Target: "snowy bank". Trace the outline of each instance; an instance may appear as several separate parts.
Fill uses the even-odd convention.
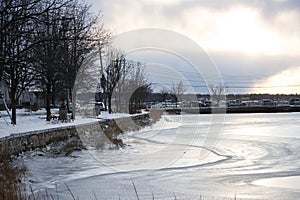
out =
[[[76,115],[76,120],[72,121],[68,123],[50,123],[46,121],[46,112],[44,109],[34,112],[28,112],[24,109],[17,109],[17,125],[13,126],[10,122],[10,119],[5,111],[0,111],[0,138],[5,137],[12,135],[16,135],[29,132],[36,131],[46,130],[56,128],[72,126],[86,124],[94,122],[116,119],[127,117],[137,116],[139,115],[132,115],[124,113],[118,113],[108,114],[108,112],[101,112],[101,114],[96,117],[88,116]],[[51,112],[58,113],[58,109],[52,109]]]
[[[121,130],[125,130],[129,127],[126,126],[132,126],[132,120],[136,120],[148,117],[148,114],[133,115],[125,114],[116,114],[110,115],[104,112],[96,118],[91,118],[80,116],[76,116],[76,120],[72,122],[68,123],[60,123],[55,124],[47,122],[43,118],[36,115],[30,116],[23,116],[18,118],[19,123],[15,126],[9,125],[3,120],[1,120],[1,127],[0,136],[1,134],[0,143],[0,148],[1,152],[6,152],[10,154],[17,154],[21,152],[40,147],[44,146],[52,142],[74,137],[80,137],[80,139],[87,139],[86,137],[87,133],[96,132],[99,137],[99,133],[103,133],[103,127],[106,128],[117,125]]]

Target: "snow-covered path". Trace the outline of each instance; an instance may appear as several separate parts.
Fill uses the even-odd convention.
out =
[[[121,113],[109,114],[106,112],[101,112],[100,116],[94,117],[88,117],[84,116],[76,115],[76,120],[66,123],[58,122],[60,123],[52,123],[46,122],[46,113],[45,109],[40,110],[36,112],[28,112],[24,109],[17,109],[17,125],[13,126],[10,122],[10,120],[6,112],[7,111],[0,111],[0,138],[12,135],[28,132],[43,130],[67,126],[77,125],[89,123],[98,121],[102,121],[108,119],[112,119],[131,116],[131,115],[125,113]],[[50,111],[58,113],[58,109],[53,109]]]

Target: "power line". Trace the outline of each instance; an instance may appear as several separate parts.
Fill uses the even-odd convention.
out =
[[[300,87],[300,84],[295,84],[297,85],[286,85],[270,86],[231,86],[225,85],[225,88],[228,89],[249,89],[253,88],[257,89],[261,88],[265,89],[270,88],[278,88],[295,87]],[[190,84],[192,85],[183,84],[184,87],[202,88],[209,88],[209,86],[205,85],[194,85]],[[166,83],[166,84],[159,83],[155,82],[152,82],[152,84],[162,85],[173,86],[173,84]]]

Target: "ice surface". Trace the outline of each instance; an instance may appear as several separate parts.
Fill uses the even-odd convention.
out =
[[[71,199],[70,194],[65,184],[70,188],[74,195],[80,199],[95,199],[95,195],[100,199],[137,199],[132,183],[136,186],[140,199],[168,199],[174,199],[174,193],[178,199],[223,199],[233,199],[235,195],[237,199],[300,199],[299,187],[295,183],[299,183],[300,149],[300,113],[274,113],[272,114],[226,114],[223,124],[212,122],[212,115],[185,115],[177,116],[165,115],[160,121],[153,125],[140,130],[125,133],[122,137],[127,146],[120,149],[91,149],[73,154],[73,157],[66,157],[52,158],[24,155],[25,163],[29,170],[28,181],[35,191],[46,189],[50,193],[58,196],[62,199]],[[211,133],[211,125],[222,125],[221,131],[218,135]],[[207,143],[206,140],[214,138],[215,143]],[[205,144],[216,144],[211,147]]]
[[[279,177],[275,178],[261,179],[253,182],[253,184],[260,185],[260,186],[273,187],[278,187],[282,188],[293,189],[300,190],[300,176],[291,176],[287,177]]]

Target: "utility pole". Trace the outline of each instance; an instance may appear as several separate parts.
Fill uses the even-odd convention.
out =
[[[104,78],[105,78],[104,73],[103,63],[102,56],[102,46],[103,44],[100,38],[99,40],[98,38],[99,57],[100,67],[100,85],[102,85],[101,82],[105,80],[101,80]],[[106,109],[107,105],[107,98],[106,89],[104,88],[102,88],[102,101],[104,102],[104,106],[105,106],[104,110],[108,110]]]
[[[101,76],[103,73],[103,69],[102,54],[102,42],[99,40],[98,39],[99,53],[100,64]]]

